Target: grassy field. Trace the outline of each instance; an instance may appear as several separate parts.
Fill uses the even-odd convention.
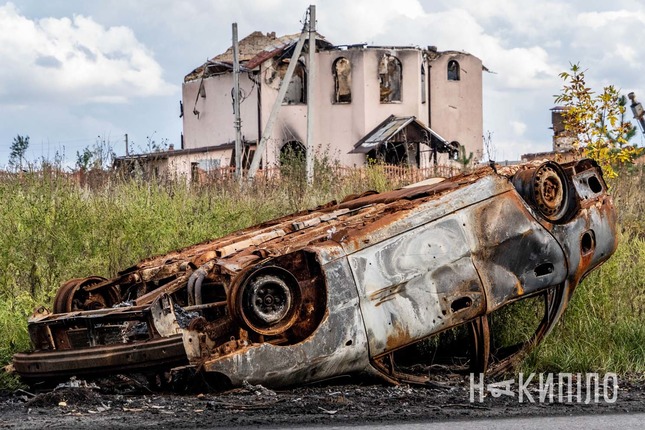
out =
[[[50,305],[58,285],[69,278],[93,275],[110,276],[143,258],[215,237],[262,221],[369,189],[385,190],[399,184],[391,184],[375,166],[363,179],[334,177],[330,172],[323,174],[310,193],[301,181],[287,180],[285,186],[278,187],[273,182],[245,189],[229,183],[202,187],[109,178],[93,189],[83,187],[63,176],[38,172],[0,178],[0,338],[0,366],[8,363],[14,352],[30,348],[25,323],[36,306]],[[548,339],[524,364],[524,371],[611,371],[621,373],[643,374],[645,370],[645,241],[645,220],[642,216],[645,203],[645,181],[642,172],[622,174],[612,185],[620,213],[621,238],[618,252],[610,261],[581,284],[564,319]],[[15,380],[0,372],[0,387],[15,384]]]

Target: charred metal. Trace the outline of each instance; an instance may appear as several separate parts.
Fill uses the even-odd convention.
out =
[[[209,376],[215,388],[248,383],[275,386],[293,385],[349,374],[368,374],[393,382],[426,383],[439,373],[484,372],[492,375],[509,369],[544,338],[561,316],[581,279],[611,256],[616,249],[615,212],[599,167],[593,161],[585,160],[561,165],[549,162],[480,170],[430,185],[419,184],[386,193],[368,193],[281,218],[207,242],[145,260],[110,279],[95,277],[72,279],[61,286],[53,302],[53,314],[42,308],[28,320],[33,351],[14,355],[14,369],[29,383],[128,372],[142,372],[171,380],[186,371]],[[516,304],[527,304],[542,311],[531,336],[511,345],[501,345],[494,339],[500,312]]]

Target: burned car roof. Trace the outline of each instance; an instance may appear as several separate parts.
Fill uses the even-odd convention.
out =
[[[494,374],[514,365],[554,327],[581,279],[611,256],[617,245],[614,208],[599,167],[589,159],[561,165],[550,161],[496,169],[488,167],[434,184],[413,186],[385,193],[367,193],[274,220],[203,243],[144,260],[109,279],[94,277],[73,279],[60,286],[51,313],[42,308],[28,320],[33,351],[14,355],[14,369],[29,383],[127,372],[162,374],[170,381],[188,373],[204,375],[214,388],[236,386],[245,381],[273,386],[294,385],[347,374],[367,374],[394,382],[426,383],[436,369]],[[531,335],[519,343],[501,348],[495,346],[492,316],[510,304],[530,299],[540,301],[542,312]],[[450,330],[460,333],[460,347],[450,349],[435,341]],[[425,342],[432,351],[429,355],[418,347]]]

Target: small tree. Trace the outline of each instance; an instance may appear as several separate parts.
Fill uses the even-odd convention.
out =
[[[83,171],[89,170],[92,164],[92,161],[94,157],[94,153],[89,147],[85,147],[82,152],[77,151],[76,156],[77,156],[76,167]]]
[[[110,139],[99,135],[92,146],[86,146],[81,152],[77,151],[76,156],[76,167],[81,170],[106,170],[111,166],[114,160],[115,156]]]
[[[593,158],[602,166],[605,173],[610,177],[618,176],[615,169],[618,164],[629,163],[642,153],[642,149],[627,143],[635,133],[633,125],[625,118],[626,100],[613,85],[605,86],[600,94],[595,94],[585,81],[585,71],[580,68],[579,64],[572,64],[569,72],[563,72],[559,75],[564,81],[564,85],[560,94],[555,96],[555,104],[561,104],[566,108],[563,113],[565,129],[570,132],[574,140],[574,148],[583,156]]]
[[[24,157],[25,153],[29,146],[29,136],[24,136],[18,135],[14,138],[10,148],[9,165],[22,171]]]
[[[470,152],[468,156],[466,156],[466,149],[464,145],[460,145],[459,148],[459,157],[457,160],[462,166],[462,171],[465,172],[470,164],[473,158],[473,152]]]
[[[496,149],[492,139],[492,131],[488,131],[482,136],[483,140],[483,144],[485,155],[488,159],[489,162],[494,162],[497,156]]]

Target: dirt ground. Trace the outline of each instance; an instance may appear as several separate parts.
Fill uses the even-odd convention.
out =
[[[199,428],[257,426],[270,427],[286,427],[300,425],[329,425],[414,422],[493,417],[564,415],[645,412],[645,381],[619,381],[616,403],[606,403],[601,395],[599,403],[558,402],[556,385],[554,402],[550,403],[519,402],[517,393],[512,397],[505,395],[495,397],[489,392],[481,403],[475,390],[475,402],[470,402],[470,386],[468,378],[460,381],[431,387],[372,385],[352,383],[341,385],[323,385],[281,390],[272,390],[259,386],[250,385],[223,393],[192,394],[184,395],[157,393],[118,393],[113,388],[109,394],[97,384],[75,388],[65,387],[36,395],[22,390],[0,393],[0,428],[21,429],[46,428],[73,428],[77,429],[114,428],[142,429],[149,428]],[[529,389],[537,401],[539,387],[533,383]]]

